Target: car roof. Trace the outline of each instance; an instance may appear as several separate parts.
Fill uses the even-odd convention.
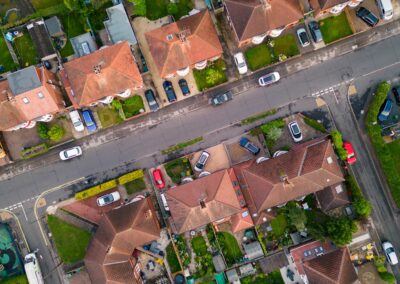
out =
[[[244,61],[244,56],[242,52],[239,52],[235,54],[234,57],[237,57],[235,58],[242,60],[240,61]]]

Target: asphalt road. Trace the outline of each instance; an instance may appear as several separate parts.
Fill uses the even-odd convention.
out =
[[[326,93],[325,97],[332,109],[337,123],[347,139],[355,142],[355,151],[361,152],[354,170],[368,196],[374,203],[375,209],[373,218],[379,225],[388,224],[387,220],[394,220],[391,225],[378,228],[382,235],[389,237],[400,231],[400,227],[392,211],[384,208],[388,204],[374,167],[374,161],[369,159],[355,126],[355,122],[348,116],[349,108],[343,103],[337,104],[332,98],[331,90],[340,89],[347,82],[354,81],[357,87],[362,88],[366,85],[397,76],[400,53],[396,48],[400,43],[400,36],[395,36],[336,58],[341,48],[347,48],[355,43],[358,38],[335,45],[309,56],[280,65],[276,68],[283,76],[282,80],[276,85],[266,88],[254,87],[258,73],[220,89],[229,88],[242,92],[226,105],[216,108],[208,106],[208,98],[202,95],[170,106],[157,113],[140,118],[134,123],[128,123],[76,142],[83,145],[84,153],[82,157],[65,162],[58,161],[58,150],[51,151],[48,155],[6,168],[2,173],[0,184],[0,208],[15,207],[14,211],[19,217],[31,248],[38,248],[44,259],[42,266],[45,275],[49,275],[46,282],[51,283],[59,283],[54,269],[57,265],[44,245],[32,211],[33,199],[47,189],[81,177],[94,176],[99,180],[104,179],[134,168],[154,166],[174,157],[161,155],[159,151],[171,145],[202,135],[206,141],[185,150],[187,151],[216,144],[232,137],[237,137],[253,126],[240,126],[239,121],[251,115],[273,108],[284,106],[278,115],[299,111],[309,111],[316,107],[310,95]],[[46,202],[51,203],[70,197],[79,186],[55,192]]]

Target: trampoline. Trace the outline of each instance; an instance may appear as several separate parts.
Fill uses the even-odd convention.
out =
[[[15,243],[14,243],[10,228],[7,224],[0,223],[0,281],[5,279],[11,277],[18,275],[23,274],[23,266],[20,255],[17,248]]]

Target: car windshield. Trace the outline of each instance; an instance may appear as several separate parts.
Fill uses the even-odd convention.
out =
[[[206,161],[207,157],[207,155],[203,154],[205,155],[201,155],[199,161],[199,163],[204,163]]]
[[[239,62],[238,64],[238,68],[239,66],[241,68],[246,66],[247,65],[243,62]]]
[[[80,121],[76,121],[76,123],[75,121],[73,125],[76,127],[81,126],[81,122]]]
[[[292,124],[291,127],[293,131],[294,134],[298,134],[300,132],[299,128],[297,124]]]
[[[153,100],[149,100],[148,102],[150,106],[156,105],[156,102]]]
[[[300,37],[303,43],[304,42],[308,42],[308,40],[305,32],[301,32],[303,33],[300,33]]]
[[[68,158],[69,156],[67,151],[66,151],[63,153],[65,158]]]
[[[162,184],[162,183],[161,179],[159,179],[155,182],[160,185]]]
[[[393,253],[394,252],[394,248],[392,247],[390,247],[386,249],[387,254]]]
[[[113,199],[112,195],[108,195],[103,198],[105,203],[109,203],[113,201]]]
[[[262,78],[262,80],[265,84],[266,83],[272,82],[275,78],[276,77],[272,74],[270,75],[269,75],[265,77]]]

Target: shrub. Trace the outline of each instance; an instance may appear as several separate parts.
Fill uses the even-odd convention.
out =
[[[147,9],[146,4],[146,0],[130,0],[128,1],[134,4],[134,14],[138,16],[146,16]]]
[[[37,125],[37,132],[40,138],[45,140],[50,138],[48,133],[49,129],[47,125],[48,124],[42,123],[44,122],[39,122]]]
[[[118,110],[122,108],[122,103],[118,100],[116,100],[114,99],[111,104],[114,109]]]
[[[347,187],[351,190],[353,201],[353,206],[358,216],[362,218],[366,218],[370,215],[372,208],[372,204],[367,200],[365,198],[357,182],[353,176],[349,174],[346,178],[346,183]]]
[[[104,183],[87,189],[83,191],[79,192],[75,194],[75,199],[78,200],[83,200],[93,196],[110,189],[113,188],[117,187],[117,181],[115,180],[111,180]]]
[[[387,283],[392,284],[396,283],[396,279],[394,275],[392,273],[385,271],[387,272],[379,272],[379,275],[381,279]]]
[[[323,133],[325,133],[327,132],[326,129],[323,124],[313,119],[306,117],[303,118],[303,119],[306,124],[315,129]]]
[[[169,2],[171,3],[168,3],[167,7],[167,11],[169,15],[173,15],[177,13],[178,12],[178,8],[177,4],[173,3]]]
[[[331,133],[332,140],[338,154],[340,159],[342,160],[346,160],[347,158],[347,153],[345,149],[343,147],[343,142],[341,133],[337,130],[333,130]]]
[[[54,125],[49,129],[48,133],[49,139],[56,142],[61,140],[63,137],[65,133],[65,130],[59,125]]]
[[[23,159],[27,159],[38,155],[44,153],[48,151],[49,147],[46,143],[45,143],[23,150],[20,154],[22,158]]]
[[[265,124],[260,127],[265,136],[268,149],[270,149],[274,146],[277,139],[281,136],[282,132],[281,131],[279,137],[278,135],[279,133],[275,130],[273,129],[282,129],[285,125],[285,121],[282,119],[278,119],[272,121]]]
[[[327,221],[325,226],[327,234],[332,241],[337,245],[340,246],[344,246],[350,243],[352,239],[352,234],[356,232],[357,231],[357,227],[354,221],[349,219],[345,217],[342,217],[338,218],[331,218]]]
[[[118,183],[121,185],[125,184],[131,181],[135,180],[144,176],[144,172],[143,169],[139,169],[128,173],[119,177],[118,179]]]

